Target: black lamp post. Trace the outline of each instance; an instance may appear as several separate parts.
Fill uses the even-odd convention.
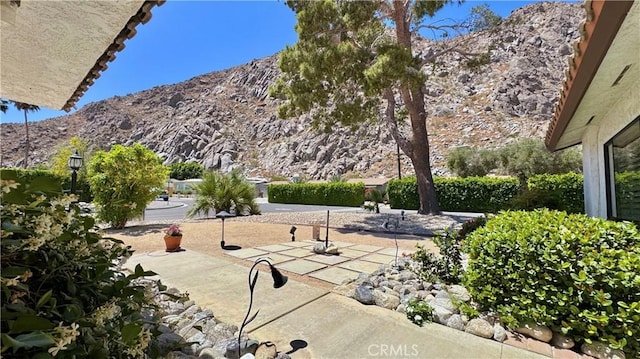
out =
[[[390,229],[389,226],[393,226],[394,240],[396,248],[395,255],[394,263],[393,267],[397,267],[398,263],[397,259],[398,255],[398,250],[397,233],[399,225],[399,219],[395,217],[394,218],[390,218],[388,217],[381,226],[383,228],[387,231],[391,230]]]
[[[222,219],[222,236],[220,244],[222,249],[225,249],[224,232],[224,224],[225,218],[232,217],[233,217],[233,215],[223,210],[223,211],[220,212],[216,214],[216,218],[217,217]]]
[[[259,311],[259,310],[250,317],[250,315],[253,303],[253,296],[259,272],[257,269],[252,278],[253,271],[259,263],[265,263],[269,265],[274,284],[273,285],[274,288],[280,288],[286,284],[288,277],[285,276],[275,268],[268,258],[258,258],[252,266],[249,272],[248,281],[249,279],[250,300],[248,309],[244,319],[239,330],[238,341],[238,357],[241,357],[241,340],[242,332],[245,326],[255,319]]]
[[[71,187],[70,192],[71,194],[75,194],[77,178],[77,172],[81,167],[83,164],[83,158],[78,154],[77,149],[74,154],[69,157],[68,164],[69,168],[72,170],[71,183]]]

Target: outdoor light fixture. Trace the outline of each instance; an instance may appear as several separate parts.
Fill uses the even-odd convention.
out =
[[[295,232],[297,228],[294,226],[292,226],[289,233],[292,235],[292,242],[295,241]]]
[[[75,193],[76,184],[77,180],[77,171],[82,167],[83,163],[83,158],[78,154],[77,149],[74,154],[69,157],[68,164],[69,168],[72,170],[71,181],[71,186],[70,193],[73,194]]]
[[[403,210],[400,211],[401,219],[401,220],[405,220],[405,211]]]
[[[255,319],[259,311],[257,311],[249,318],[253,303],[253,296],[259,272],[256,268],[258,264],[265,263],[269,266],[274,284],[273,285],[274,288],[280,288],[286,284],[288,277],[283,275],[279,270],[275,268],[268,258],[258,258],[252,266],[249,272],[249,280],[250,300],[248,309],[244,319],[239,330],[238,339],[238,357],[241,357],[241,353],[242,347],[241,342],[241,338],[244,327]],[[252,276],[254,269],[257,272]]]
[[[379,226],[387,231],[391,230],[390,229],[389,226],[393,226],[394,240],[396,248],[395,255],[394,263],[393,267],[397,267],[398,247],[397,236],[397,232],[399,225],[399,219],[397,218],[391,218],[387,217],[384,222]]]
[[[223,210],[223,211],[220,212],[216,214],[216,218],[217,217],[222,219],[222,236],[220,244],[222,249],[225,249],[224,232],[224,224],[225,218],[232,217],[233,217],[233,215]]]

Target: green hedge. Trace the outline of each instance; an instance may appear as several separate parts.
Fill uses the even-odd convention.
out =
[[[533,176],[527,180],[527,187],[530,192],[529,197],[536,203],[535,207],[545,207],[551,209],[563,210],[572,213],[584,213],[584,198],[583,175],[576,173],[567,173],[565,174],[556,174],[552,175],[546,174]]]
[[[495,212],[507,208],[509,202],[518,192],[518,180],[513,178],[476,177],[452,178],[434,177],[434,184],[441,210],[448,211]],[[406,177],[399,180],[392,180],[388,183],[387,188],[390,203],[392,208],[419,209],[419,199],[417,191],[417,185],[415,177]]]
[[[71,173],[67,176],[63,176],[57,175],[48,170],[15,168],[0,168],[0,178],[2,178],[4,174],[12,173],[11,178],[17,178],[20,183],[30,183],[35,180],[37,181],[36,186],[45,183],[48,188],[52,187],[61,192],[66,192],[70,189],[71,183]],[[93,198],[91,194],[90,187],[82,171],[78,175],[76,187],[77,189],[76,193],[77,193],[81,202],[91,202]]]
[[[308,204],[323,205],[348,206],[360,206],[364,201],[365,191],[365,187],[363,183],[350,183],[337,182],[331,183],[310,184],[308,183],[280,184],[270,184],[268,187],[268,199],[270,203]]]
[[[583,215],[543,209],[531,212],[519,211],[504,212],[492,218],[482,227],[473,232],[465,241],[470,260],[463,281],[477,303],[500,314],[501,320],[512,327],[528,321],[546,325],[555,331],[564,333],[580,342],[594,340],[602,341],[614,348],[622,348],[632,357],[640,351],[640,294],[640,233],[634,224],[593,218]]]

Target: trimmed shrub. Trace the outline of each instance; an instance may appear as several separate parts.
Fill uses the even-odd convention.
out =
[[[415,176],[409,176],[401,179],[392,179],[387,184],[387,191],[389,202],[391,208],[418,209],[419,207],[419,197],[416,178]]]
[[[268,199],[270,203],[308,204],[323,205],[348,206],[358,207],[364,202],[365,191],[365,187],[363,183],[331,182],[333,183],[316,183],[270,184],[268,187]]]
[[[156,274],[137,266],[134,274],[126,275],[117,269],[118,262],[134,253],[120,241],[101,237],[94,229],[95,223],[92,217],[83,215],[70,196],[62,196],[59,182],[53,181],[49,174],[24,176],[20,171],[3,170],[1,174],[2,224],[1,251],[1,291],[2,315],[0,321],[2,331],[1,340],[3,357],[34,358],[78,358],[141,357],[149,352],[148,346],[153,334],[142,325],[150,319],[142,319],[141,310],[150,309],[151,299],[143,287],[133,285],[132,281],[138,277]]]
[[[507,208],[509,202],[518,192],[518,180],[513,178],[476,177],[458,178],[449,178],[435,177],[434,183],[440,207],[444,211],[496,212]],[[391,180],[387,186],[390,204],[392,208],[419,209],[419,199],[417,191],[417,185],[415,177],[406,177],[400,180]]]
[[[513,204],[516,209],[524,209],[528,210],[545,207],[546,208],[566,211],[570,213],[584,213],[584,200],[583,175],[576,173],[567,173],[554,175],[546,174],[533,176],[527,180],[527,191],[515,198]]]
[[[640,345],[637,339],[640,335],[640,233],[634,224],[593,218],[582,215],[543,209],[531,212],[517,211],[504,212],[488,220],[485,227],[479,228],[468,237],[465,244],[470,256],[469,265],[464,276],[464,283],[476,301],[485,309],[495,310],[510,327],[529,321],[549,326],[555,331],[564,333],[580,342],[603,341],[613,348],[622,348],[628,354],[640,352]]]
[[[511,198],[517,195],[519,187],[518,179],[512,178],[476,177],[468,177],[466,178],[438,178],[434,179],[436,191],[441,209],[447,211],[490,212],[497,212],[506,208]]]

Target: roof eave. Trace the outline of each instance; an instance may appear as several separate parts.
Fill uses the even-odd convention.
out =
[[[64,111],[68,112],[74,107],[77,102],[94,82],[94,80],[100,77],[100,73],[108,68],[108,63],[116,59],[116,52],[122,51],[125,47],[124,42],[136,35],[136,27],[140,24],[146,24],[151,18],[151,9],[155,6],[160,6],[166,2],[166,0],[147,0],[141,6],[137,13],[131,17],[125,26],[106,50],[98,59],[93,67],[89,70],[87,74],[62,108]]]
[[[586,0],[585,5],[587,13],[586,23],[581,24],[581,38],[574,47],[574,54],[569,61],[569,66],[553,119],[547,131],[545,142],[548,149],[552,151],[559,150],[559,141],[580,104],[596,73],[634,1],[598,0]],[[579,140],[574,143],[564,143],[561,148],[565,148],[580,144]]]

